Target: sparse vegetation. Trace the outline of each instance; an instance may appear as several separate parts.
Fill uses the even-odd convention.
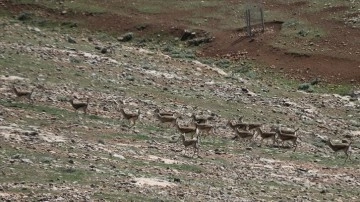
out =
[[[334,29],[325,23],[334,16],[339,24],[339,13],[331,13],[321,18],[319,13],[327,13],[338,7],[354,12],[358,6],[352,3],[335,0],[325,3],[314,1],[288,1],[278,0],[265,4],[266,28],[265,33],[258,33],[251,39],[243,37],[243,9],[250,6],[241,2],[219,1],[155,1],[135,0],[130,3],[110,1],[44,1],[17,0],[0,3],[0,115],[0,200],[9,201],[100,200],[119,201],[214,201],[241,201],[336,200],[355,200],[358,196],[354,185],[360,183],[359,148],[358,100],[355,95],[351,100],[344,96],[357,89],[356,78],[350,83],[328,83],[337,75],[318,75],[321,62],[344,62],[342,78],[356,73],[347,69],[357,62],[355,50],[354,31],[346,28],[347,38],[338,44]],[[282,124],[286,127],[299,128],[299,137],[296,152],[291,144],[260,144],[260,138],[255,138],[249,143],[233,138],[236,134],[225,124],[230,120],[236,123],[242,115],[247,123],[259,123],[267,132],[272,124]],[[156,109],[163,111],[175,111],[180,117],[182,128],[194,128],[193,114],[213,117],[207,121],[215,128],[215,134],[197,141],[187,136],[183,143],[179,137],[183,132],[172,126],[160,124],[154,115]],[[333,156],[331,149],[323,141],[322,137],[333,137],[341,141],[351,141],[353,150],[352,161],[344,163],[344,155]],[[188,41],[180,41],[180,34],[186,28],[200,30],[197,34],[215,36],[211,43],[188,47]],[[32,103],[11,91],[13,85],[29,90],[34,89]],[[192,156],[192,147],[185,153],[184,145],[198,142],[198,156]],[[132,33],[132,40],[120,40],[124,33]],[[74,97],[79,105],[68,103]],[[101,51],[113,46],[114,52]],[[86,105],[88,110],[78,111]],[[296,90],[304,90],[311,93],[303,93]]]

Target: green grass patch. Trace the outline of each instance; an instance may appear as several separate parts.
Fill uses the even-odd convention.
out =
[[[118,134],[115,136],[120,137],[125,139],[129,139],[141,141],[151,140],[152,138],[145,134],[135,133],[137,134]]]
[[[180,171],[184,171],[196,173],[200,173],[204,172],[204,169],[199,166],[195,165],[185,164],[162,164],[158,163],[160,164],[156,164],[156,166],[162,167],[175,169]]]
[[[154,202],[161,201],[165,202],[172,201],[174,200],[166,199],[162,199],[157,196],[145,195],[138,194],[127,192],[126,192],[123,190],[118,190],[112,191],[110,194],[107,189],[106,191],[103,191],[94,193],[94,198],[100,200],[100,201],[104,200],[117,201],[123,201],[142,202]]]
[[[346,164],[344,164],[345,159],[345,155],[344,154],[339,152],[336,157],[333,153],[329,154],[329,156],[325,156],[320,154],[308,153],[301,152],[297,150],[298,151],[293,152],[293,148],[281,148],[283,147],[275,148],[268,148],[262,147],[264,148],[257,148],[256,152],[267,157],[271,158],[275,156],[280,160],[288,160],[300,162],[305,162],[317,164],[325,166],[334,167],[334,166],[343,167],[359,167],[357,160],[353,158],[352,157],[353,161],[348,160]],[[300,146],[297,147],[301,147],[301,143]]]
[[[63,180],[69,182],[77,182],[86,183],[87,179],[90,179],[91,174],[90,172],[88,173],[78,168],[66,167],[59,167],[52,171],[53,173],[50,179],[51,180],[59,180],[57,179]]]
[[[0,100],[0,104],[4,106],[5,107],[15,108],[29,110],[36,112],[41,113],[45,112],[46,113],[57,117],[61,119],[64,119],[64,115],[67,116],[68,116],[72,113],[68,111],[63,109],[47,106],[41,105],[37,105],[28,103],[14,102],[9,102],[4,100]]]
[[[272,41],[271,44],[273,47],[282,49],[287,51],[287,53],[298,57],[307,57],[308,54],[314,54],[314,51],[319,51],[314,45],[317,41],[323,38],[327,35],[326,31],[317,26],[315,26],[308,22],[297,19],[292,18],[292,19],[285,20],[278,35],[275,40]],[[293,42],[296,41],[296,43]]]
[[[68,68],[58,71],[57,64],[49,60],[45,62],[38,58],[34,58],[34,56],[22,54],[20,55],[15,54],[11,54],[11,57],[5,57],[5,59],[0,60],[0,68],[4,70],[7,75],[14,75],[34,80],[40,76],[46,82],[50,82],[60,84],[67,84],[72,83],[75,81],[81,86],[89,86],[93,80],[87,78],[88,75],[86,75],[73,68]],[[12,40],[11,38],[6,40]],[[76,74],[82,74],[80,76]]]
[[[320,93],[338,94],[343,96],[348,95],[354,90],[354,86],[349,84],[321,84],[314,87],[315,92]]]
[[[306,40],[320,38],[325,36],[326,34],[323,30],[318,27],[315,27],[311,25],[307,22],[301,21],[297,19],[289,19],[282,24],[282,26],[280,34],[283,36],[288,39],[296,39],[294,38],[301,39],[308,39]]]
[[[88,115],[88,118],[92,120],[104,120],[104,118],[96,115]]]
[[[91,3],[87,0],[68,1],[64,1],[62,5],[52,2],[54,1],[42,0],[35,1],[31,0],[17,0],[13,2],[16,4],[28,4],[41,5],[51,9],[56,9],[60,10],[60,8],[69,9],[75,12],[85,12],[83,11],[94,13],[103,13],[107,11],[101,4],[102,3],[98,3],[95,1],[91,1]]]

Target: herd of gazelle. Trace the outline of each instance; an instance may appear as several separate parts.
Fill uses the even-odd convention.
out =
[[[170,123],[177,128],[177,129],[181,134],[179,138],[184,146],[186,153],[186,148],[191,147],[194,149],[194,154],[199,151],[199,138],[202,136],[206,137],[211,133],[214,135],[215,126],[207,122],[215,117],[210,116],[206,117],[199,117],[194,114],[191,115],[193,126],[180,125],[178,120],[182,116],[177,116],[176,112],[168,111],[161,111],[157,108],[154,112],[157,119],[162,123]],[[296,130],[288,128],[283,128],[279,126],[275,126],[271,127],[270,131],[263,131],[261,128],[263,124],[259,123],[247,123],[243,122],[243,117],[240,117],[238,122],[234,123],[229,120],[226,124],[235,132],[236,136],[233,139],[240,138],[250,141],[260,135],[261,140],[260,147],[264,140],[272,140],[273,144],[277,143],[279,139],[284,147],[285,141],[292,142],[295,151],[297,147],[299,136],[297,135],[298,127]],[[336,153],[340,151],[344,152],[346,156],[345,162],[350,159],[351,143],[347,144],[341,143],[333,144],[329,138],[326,144]],[[134,126],[140,115],[140,109],[136,112],[128,112],[122,107],[120,111],[124,119],[128,120]],[[32,95],[35,88],[29,91],[19,89],[12,85],[12,90],[15,94],[17,98],[25,98],[33,103]],[[87,98],[87,102],[75,102],[73,97],[69,101],[75,111],[82,110],[86,115],[89,105],[89,98]],[[184,134],[191,134],[191,139],[186,139]],[[196,134],[196,138],[194,140],[194,134]]]

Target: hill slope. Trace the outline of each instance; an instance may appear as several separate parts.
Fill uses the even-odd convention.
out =
[[[222,69],[210,62],[205,64],[192,57],[175,58],[176,47],[169,55],[163,53],[156,44],[146,43],[146,48],[130,43],[123,43],[104,33],[96,33],[83,29],[71,29],[66,26],[40,27],[2,16],[0,24],[3,31],[0,35],[0,89],[1,93],[0,108],[0,200],[23,201],[39,200],[150,201],[158,200],[167,201],[221,201],[340,200],[357,201],[359,197],[357,186],[360,182],[358,151],[359,147],[359,100],[355,97],[332,94],[305,93],[297,90],[297,86],[264,77],[260,78],[229,68]],[[215,135],[201,139],[199,155],[193,156],[190,148],[185,155],[181,142],[175,142],[179,135],[175,127],[159,123],[153,114],[156,108],[175,111],[182,116],[181,123],[188,124],[192,113],[215,116],[210,122],[216,126]],[[298,128],[299,144],[295,152],[287,141],[284,146],[265,143],[260,147],[260,138],[255,138],[253,142],[246,142],[242,139],[232,140],[235,134],[227,125],[228,120],[237,120],[242,115],[245,122],[264,123],[263,129],[268,131],[271,125],[280,123],[287,127]],[[335,155],[324,143],[329,137],[335,142],[345,139],[352,142],[352,160],[344,164],[344,154]],[[134,127],[129,127],[129,123],[121,117],[120,107],[125,107],[126,111],[136,112],[140,110],[140,119]],[[74,97],[76,102],[86,102],[86,98],[90,98],[88,114],[84,115],[81,111],[75,112],[68,100]],[[12,86],[27,91],[34,89],[32,96],[33,104],[24,98],[17,98],[12,91]]]

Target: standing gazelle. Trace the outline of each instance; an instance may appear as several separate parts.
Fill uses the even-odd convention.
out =
[[[33,99],[31,97],[35,89],[34,87],[31,91],[26,91],[17,89],[13,84],[12,89],[15,94],[16,94],[17,98],[21,98],[24,97],[30,101],[32,103],[33,103]]]
[[[133,127],[135,125],[137,120],[139,119],[140,115],[140,110],[138,110],[136,114],[136,112],[126,112],[123,107],[122,109],[121,107],[120,111],[123,117],[124,118],[129,121],[130,124],[132,122],[133,124],[129,127]]]
[[[204,136],[204,138],[210,135],[210,133],[214,136],[215,134],[214,135],[215,126],[210,124],[204,123],[199,124],[199,123],[194,122],[194,123],[196,127],[196,133],[198,137]],[[212,137],[214,138],[216,137]]]
[[[87,102],[86,103],[82,102],[75,103],[74,100],[74,98],[71,98],[69,101],[73,108],[74,108],[75,112],[79,111],[77,110],[81,110],[85,113],[83,114],[87,114],[88,107],[89,105],[89,100],[91,99],[87,98]]]
[[[351,142],[348,144],[341,144],[343,143],[333,144],[330,139],[330,137],[327,142],[327,144],[336,154],[339,151],[343,151],[345,153],[346,157],[344,164],[349,158],[351,161],[350,154],[351,150],[351,146],[352,142]]]
[[[185,148],[185,151],[184,156],[186,153],[186,149],[189,147],[193,147],[194,151],[193,156],[194,156],[196,152],[199,156],[199,144],[198,137],[197,137],[194,139],[188,139],[187,141],[184,134],[180,134],[180,137],[178,137],[182,140],[182,144],[183,144]]]
[[[258,126],[257,131],[261,138],[261,142],[260,145],[261,147],[264,139],[265,139],[269,140],[267,139],[272,139],[273,145],[275,144],[276,140],[276,132],[272,131],[268,132],[263,131],[260,126],[259,128]]]
[[[176,121],[176,125],[175,125],[179,132],[183,134],[191,134],[191,139],[195,138],[194,137],[195,132],[196,134],[196,127],[183,126],[179,124],[178,119],[180,118],[177,118]]]

